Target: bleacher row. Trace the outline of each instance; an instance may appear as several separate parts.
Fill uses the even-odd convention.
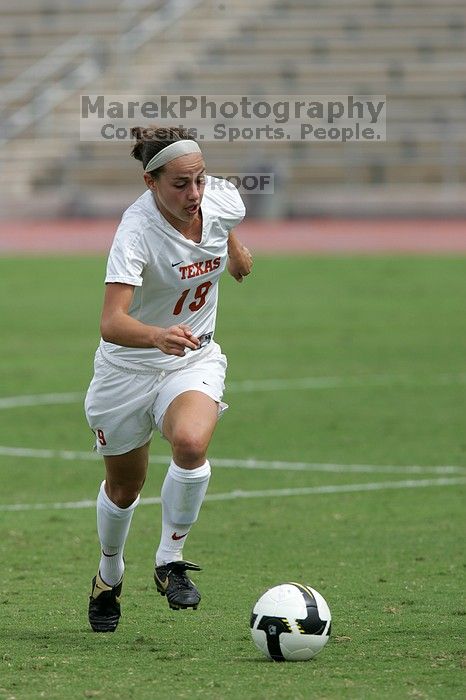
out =
[[[140,166],[129,158],[130,143],[79,142],[79,94],[164,95],[301,95],[387,95],[387,142],[370,143],[206,142],[203,147],[210,173],[275,172],[277,189],[271,205],[269,196],[249,198],[250,210],[257,215],[405,214],[458,215],[466,214],[466,5],[459,0],[369,0],[206,0],[202,1],[126,0],[122,3],[101,0],[95,5],[89,0],[22,0],[19,7],[0,8],[0,104],[4,133],[0,159],[0,199],[4,214],[116,215],[141,189]]]

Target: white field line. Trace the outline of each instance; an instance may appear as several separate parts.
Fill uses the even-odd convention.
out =
[[[247,393],[259,391],[336,389],[341,388],[359,388],[383,386],[434,386],[466,384],[466,373],[460,373],[454,374],[442,373],[436,375],[421,377],[399,374],[381,374],[347,377],[307,377],[291,379],[271,379],[234,381],[228,382],[226,393]],[[84,400],[84,392],[69,392],[67,393],[57,393],[30,395],[23,395],[0,398],[0,409],[8,409],[16,407],[78,403]]]
[[[0,409],[8,409],[18,407],[25,407],[45,405],[64,404],[77,403],[84,400],[84,394],[81,392],[70,392],[68,393],[56,393],[29,395],[23,395],[0,398]]]
[[[466,478],[439,478],[437,479],[409,480],[389,482],[379,482],[356,484],[334,485],[325,485],[314,487],[290,488],[249,491],[236,490],[224,493],[208,494],[204,500],[208,501],[224,501],[242,499],[267,498],[281,498],[293,496],[317,495],[343,493],[351,493],[403,489],[435,487],[442,486],[452,486],[466,484]],[[0,511],[34,511],[87,509],[95,507],[95,499],[71,502],[53,503],[8,504],[0,505]],[[149,497],[140,499],[140,505],[147,505],[160,504],[160,497]]]
[[[382,374],[347,377],[308,377],[292,379],[278,379],[248,380],[228,382],[226,392],[241,393],[260,391],[329,389],[348,388],[359,388],[383,386],[406,385],[410,386],[451,385],[466,383],[466,373],[452,374],[441,374],[424,377],[415,377],[410,375],[396,374]]]
[[[388,465],[317,463],[307,462],[272,461],[252,459],[231,459],[210,457],[213,466],[219,468],[231,468],[251,470],[316,472],[339,473],[369,473],[408,474],[466,474],[466,467],[450,465],[431,466],[409,465],[402,466]],[[57,459],[69,461],[101,461],[102,457],[95,452],[25,448],[5,446],[0,446],[0,456],[7,456],[19,458]],[[157,464],[168,464],[170,457],[155,455],[151,457],[151,462]]]

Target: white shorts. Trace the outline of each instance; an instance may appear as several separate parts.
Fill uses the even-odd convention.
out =
[[[165,413],[171,403],[178,395],[191,390],[199,391],[207,395],[219,404],[219,416],[228,406],[220,401],[223,395],[227,361],[218,344],[212,341],[209,345],[193,354],[192,360],[182,369],[170,371],[163,370],[151,372],[121,368],[113,364],[108,356],[104,356],[99,348],[95,354],[94,374],[85,399],[85,407],[86,417],[90,427],[96,435],[96,450],[103,455],[115,455],[124,454],[147,443],[156,429],[163,435],[162,428]]]

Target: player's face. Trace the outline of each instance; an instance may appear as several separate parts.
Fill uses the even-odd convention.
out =
[[[205,186],[205,164],[201,154],[187,154],[167,163],[157,179],[153,180],[151,188],[153,192],[160,210],[169,221],[172,217],[182,222],[191,224],[198,216]]]

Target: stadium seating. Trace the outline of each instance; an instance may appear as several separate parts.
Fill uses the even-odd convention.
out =
[[[277,181],[273,208],[268,197],[248,197],[251,211],[258,216],[410,214],[459,215],[466,213],[466,174],[465,63],[466,9],[463,0],[446,0],[440,6],[436,0],[263,0],[202,1],[128,0],[117,5],[109,0],[23,0],[20,7],[0,7],[0,108],[4,130],[0,160],[1,205],[4,215],[116,215],[143,187],[139,166],[128,157],[130,143],[79,142],[79,94],[176,95],[387,95],[387,142],[358,144],[274,142],[204,143],[209,172],[225,175],[238,172],[274,172]]]

